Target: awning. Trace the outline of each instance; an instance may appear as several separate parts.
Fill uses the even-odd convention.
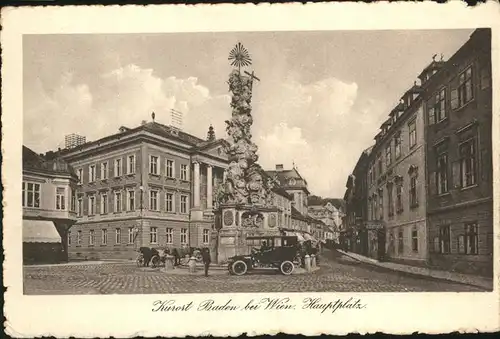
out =
[[[61,238],[53,222],[48,221],[30,220],[23,220],[23,242],[34,243],[61,243]]]
[[[307,233],[305,233],[303,234],[306,241],[310,241],[314,243],[316,243],[319,241],[317,240],[311,235]]]

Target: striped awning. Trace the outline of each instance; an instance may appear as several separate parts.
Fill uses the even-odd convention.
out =
[[[61,238],[54,225],[53,222],[48,221],[32,220],[23,220],[23,242],[34,243],[61,243]]]

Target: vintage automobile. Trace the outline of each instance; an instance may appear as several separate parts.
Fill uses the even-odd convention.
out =
[[[260,268],[274,268],[284,275],[291,275],[294,270],[298,255],[298,240],[296,236],[251,236],[246,238],[247,246],[251,247],[249,255],[239,255],[228,258],[228,269],[231,275],[245,275],[248,271]]]

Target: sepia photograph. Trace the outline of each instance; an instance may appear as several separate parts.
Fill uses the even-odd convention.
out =
[[[171,6],[87,6],[2,8],[2,156],[5,329],[12,337],[164,337],[298,334],[306,336],[381,333],[395,334],[494,331],[500,329],[498,289],[499,134],[498,75],[500,63],[498,5],[490,2],[470,9],[458,2],[441,5],[429,3]]]
[[[25,35],[23,39],[23,273],[25,294],[192,293],[258,292],[328,292],[491,291],[493,274],[491,30],[486,28],[466,30],[422,30],[136,34],[109,34]]]

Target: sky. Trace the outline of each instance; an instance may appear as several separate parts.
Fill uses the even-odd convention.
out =
[[[371,146],[381,124],[406,90],[411,87],[422,69],[429,64],[434,53],[447,59],[465,43],[471,34],[471,30],[379,31],[240,32],[215,33],[23,35],[23,144],[40,154],[63,146],[65,134],[76,133],[86,136],[88,140],[95,140],[117,132],[120,126],[136,127],[144,120],[151,121],[151,112],[155,112],[155,121],[166,124],[171,123],[170,108],[183,112],[183,130],[204,139],[211,123],[218,138],[226,138],[224,121],[231,118],[227,80],[231,69],[228,59],[229,52],[239,41],[249,50],[253,64],[247,69],[254,72],[260,81],[254,84],[252,102],[254,121],[252,129],[253,139],[258,146],[259,162],[264,169],[273,169],[277,163],[291,169],[293,163],[307,181],[312,194],[338,198],[343,197],[347,179],[363,150]]]

